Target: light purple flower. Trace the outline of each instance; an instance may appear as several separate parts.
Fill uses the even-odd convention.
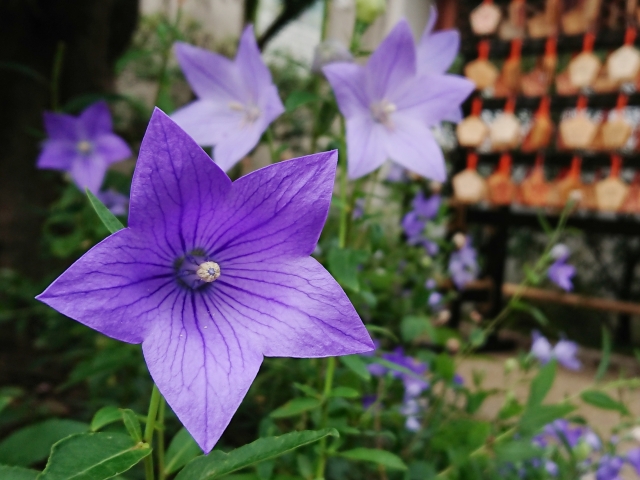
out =
[[[414,212],[421,218],[425,220],[433,219],[437,214],[439,210],[441,202],[441,198],[440,195],[434,194],[427,198],[424,195],[421,191],[413,198],[412,204]]]
[[[428,305],[433,308],[436,308],[440,306],[443,300],[443,296],[441,293],[434,291],[429,296],[428,301]]]
[[[548,339],[541,335],[540,332],[534,330],[532,333],[533,340],[530,353],[535,358],[542,364],[547,364],[551,359],[555,359],[564,367],[571,370],[579,370],[581,367],[581,362],[577,359],[578,345],[574,342],[565,339],[559,340],[553,348]]]
[[[249,25],[243,32],[236,57],[233,61],[221,55],[188,44],[177,42],[175,48],[176,56],[186,78],[198,99],[172,114],[172,119],[202,146],[214,146],[213,159],[226,172],[252,150],[258,143],[261,136],[271,122],[284,112],[284,107],[273,84],[270,72],[262,60],[253,32],[253,28]]]
[[[96,245],[41,294],[38,299],[75,320],[113,338],[130,343],[140,343],[152,378],[176,414],[204,451],[209,452],[220,437],[257,374],[264,356],[289,357],[321,357],[359,353],[373,349],[373,343],[347,296],[326,270],[310,256],[316,245],[328,212],[333,189],[337,154],[333,151],[278,163],[251,173],[233,183],[196,143],[161,111],[155,110],[144,138],[132,183],[129,225]]]
[[[548,474],[552,476],[557,476],[559,472],[559,468],[557,464],[554,462],[550,460],[546,460],[545,463],[545,469]]]
[[[408,177],[405,168],[397,164],[393,163],[390,166],[386,177],[386,181],[393,183],[405,183],[408,179]]]
[[[129,198],[125,195],[113,189],[110,189],[105,191],[99,192],[96,196],[114,215],[121,216],[126,214],[129,201]]]
[[[437,284],[435,280],[436,279],[428,279],[425,283],[425,288],[431,290],[436,288]]]
[[[572,291],[573,289],[572,279],[576,273],[575,267],[567,263],[570,252],[569,248],[563,244],[557,244],[550,250],[550,255],[555,261],[549,268],[547,274],[550,280],[561,288],[566,291]]]
[[[408,212],[403,218],[402,224],[403,229],[407,237],[407,240],[410,245],[414,245],[420,243],[425,225],[425,221],[419,217],[415,211]]]
[[[354,60],[353,56],[347,47],[340,41],[333,39],[328,39],[317,45],[314,50],[314,54],[311,69],[312,72],[317,73],[321,73],[323,67],[332,63],[341,62],[353,62]]]
[[[453,252],[450,257],[448,268],[452,280],[458,289],[462,289],[470,282],[476,279],[479,273],[479,266],[477,260],[477,253],[471,244],[471,239],[469,236],[463,247]]]
[[[340,109],[347,120],[348,177],[355,179],[374,171],[389,159],[425,177],[442,182],[447,178],[443,154],[429,128],[440,122],[474,90],[474,84],[468,80],[458,76],[438,74],[418,74],[416,50],[410,27],[403,19],[383,41],[364,66],[348,63],[337,63],[326,66],[323,70],[333,89]]]
[[[434,33],[433,29],[438,18],[437,9],[432,5],[430,12],[428,23],[417,46],[417,56],[418,74],[444,74],[452,65],[458,53],[460,45],[460,35],[458,31],[454,29],[441,30]],[[452,108],[450,113],[442,119],[456,123],[462,120],[463,116],[462,110],[457,105]]]
[[[635,469],[637,474],[640,475],[640,447],[636,447],[628,451],[625,456],[626,461]]]
[[[624,463],[622,458],[614,456],[608,455],[604,455],[600,460],[598,468],[596,472],[596,480],[621,480],[621,477],[619,475],[621,469]]]
[[[106,102],[100,101],[86,108],[78,117],[60,113],[44,112],[44,124],[48,139],[44,142],[42,151],[37,161],[37,168],[59,170],[69,172],[75,184],[83,191],[86,187],[95,194],[100,188],[109,165],[125,159],[131,155],[131,150],[123,139],[113,133],[111,116]]]

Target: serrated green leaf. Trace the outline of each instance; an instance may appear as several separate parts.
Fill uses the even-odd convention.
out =
[[[122,415],[120,411],[117,407],[110,406],[106,406],[97,411],[92,420],[90,426],[90,430],[95,432],[101,429],[105,426],[118,421],[122,420]]]
[[[328,253],[328,267],[330,272],[339,283],[343,286],[357,292],[360,287],[358,277],[358,266],[364,262],[368,258],[368,254],[364,251],[348,249],[334,248]]]
[[[390,469],[401,470],[407,470],[407,467],[400,457],[386,450],[365,448],[357,448],[339,453],[340,456],[351,460],[371,462],[385,467]]]
[[[303,105],[316,101],[319,97],[315,94],[307,91],[294,91],[286,98],[285,103],[285,108],[287,112],[291,112]]]
[[[340,386],[333,389],[330,394],[331,397],[340,397],[353,399],[361,396],[359,391],[350,387]]]
[[[86,188],[86,193],[93,208],[98,216],[110,233],[114,233],[124,228],[122,224],[97,197],[90,191]]]
[[[2,465],[0,465],[0,479],[7,480],[36,480],[36,479],[40,472],[34,470],[17,467]]]
[[[169,475],[176,472],[193,459],[202,454],[202,451],[186,429],[182,428],[173,438],[166,453],[165,475]]]
[[[122,417],[122,419],[129,434],[133,440],[137,443],[142,441],[142,432],[139,419],[134,411],[129,409],[122,409],[120,410]]]
[[[551,388],[555,379],[557,369],[557,365],[555,361],[551,361],[542,367],[534,379],[532,380],[527,404],[527,408],[529,408],[541,404]]]
[[[294,432],[275,437],[262,438],[228,453],[213,451],[209,455],[199,457],[193,460],[177,475],[176,480],[213,480],[241,469],[282,455],[302,446],[315,442],[327,436],[340,436],[335,429],[325,429],[318,431],[308,431]]]
[[[607,393],[595,390],[588,390],[581,393],[580,396],[584,402],[601,409],[608,410],[617,411],[623,415],[630,415],[630,413],[626,406],[610,397]]]
[[[306,397],[296,398],[290,401],[273,411],[269,416],[273,418],[284,418],[298,415],[307,411],[320,407],[322,403],[318,399]]]
[[[25,467],[46,459],[53,444],[70,435],[89,430],[89,425],[80,422],[62,419],[51,419],[46,421],[28,426],[15,432],[0,443],[0,464]]]
[[[112,478],[130,469],[152,452],[148,444],[134,442],[128,435],[116,433],[98,433],[78,434],[65,438],[54,445],[45,469],[37,480],[103,480]]]
[[[367,368],[367,364],[357,355],[349,355],[345,356],[338,357],[341,363],[365,381],[369,381],[371,378],[371,374]]]

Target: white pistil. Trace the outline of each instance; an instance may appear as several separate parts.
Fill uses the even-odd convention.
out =
[[[86,140],[83,140],[78,142],[76,147],[78,152],[82,154],[88,154],[92,152],[93,148],[93,147],[92,143]]]
[[[220,277],[221,271],[219,266],[216,262],[208,261],[199,265],[196,273],[200,280],[209,283],[214,281]]]
[[[245,105],[239,102],[234,101],[229,103],[229,108],[235,111],[242,112],[244,115],[243,119],[242,126],[253,124],[261,115],[261,110],[256,106],[252,104]]]
[[[376,122],[380,123],[389,129],[393,131],[394,125],[391,116],[397,109],[396,105],[392,103],[387,100],[382,100],[382,101],[373,103],[369,106],[373,117]]]

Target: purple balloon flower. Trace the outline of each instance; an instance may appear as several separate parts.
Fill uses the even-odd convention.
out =
[[[129,201],[129,198],[125,195],[115,190],[109,189],[110,190],[103,191],[96,194],[97,198],[115,215],[121,216],[126,214]]]
[[[285,111],[268,69],[262,60],[253,32],[253,28],[249,25],[244,31],[241,37],[237,55],[234,61],[213,52],[187,44],[178,42],[175,47],[176,56],[186,78],[198,99],[172,114],[172,119],[202,146],[214,146],[214,160],[225,171],[232,167],[258,144],[261,136],[271,122]]]
[[[78,117],[60,113],[44,112],[44,124],[48,139],[44,142],[42,151],[37,161],[37,168],[59,170],[69,172],[74,182],[82,191],[87,188],[95,194],[100,188],[109,165],[125,159],[131,155],[131,150],[123,139],[113,133],[111,116],[106,102],[100,101],[86,108]]]
[[[419,74],[415,46],[409,25],[404,19],[391,32],[372,55],[365,66],[349,63],[336,63],[322,68],[333,89],[340,109],[347,120],[348,177],[355,179],[374,171],[389,159],[425,177],[442,182],[447,178],[443,154],[429,128],[440,122],[474,90],[474,84],[468,80],[458,76],[431,73]]]
[[[596,480],[621,480],[619,474],[624,464],[623,459],[619,457],[608,455],[604,455],[600,460],[598,468],[596,472]]]
[[[155,110],[144,138],[132,184],[129,225],[96,245],[41,294],[38,299],[75,320],[113,338],[130,343],[141,343],[150,374],[168,403],[205,452],[212,450],[252,383],[265,356],[288,357],[322,357],[366,352],[373,348],[372,341],[347,296],[331,276],[311,255],[328,214],[338,154],[329,152],[278,163],[256,171],[233,183],[196,143],[161,111]]]
[[[557,244],[551,249],[550,256],[555,259],[554,263],[549,267],[547,274],[550,280],[561,288],[566,291],[572,291],[573,289],[572,279],[576,273],[575,267],[567,263],[570,251],[566,245],[562,244]]]
[[[460,35],[458,31],[454,29],[441,30],[434,33],[433,29],[438,18],[437,9],[432,5],[427,25],[417,46],[417,62],[419,74],[444,74],[452,65],[458,53],[460,45]],[[463,116],[462,110],[456,105],[451,110],[443,119],[456,123],[462,120]]]
[[[530,353],[535,358],[542,364],[547,364],[551,359],[555,359],[564,367],[571,370],[579,370],[581,367],[581,362],[577,359],[578,345],[574,342],[565,339],[559,340],[553,348],[548,339],[540,334],[540,332],[534,330],[532,333],[533,340]]]
[[[477,278],[479,271],[479,266],[477,260],[477,252],[471,245],[471,238],[468,237],[463,247],[453,252],[450,257],[448,268],[452,280],[458,289],[462,289],[470,282]]]
[[[640,447],[636,447],[628,451],[627,452],[625,457],[628,463],[635,469],[637,474],[640,475]]]

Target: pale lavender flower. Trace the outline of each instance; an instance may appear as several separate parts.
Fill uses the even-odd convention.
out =
[[[537,331],[533,331],[532,334],[533,339],[530,354],[541,363],[545,364],[554,359],[564,367],[571,370],[579,370],[581,367],[581,362],[577,359],[578,345],[574,342],[562,338],[553,348],[548,340]]]
[[[570,251],[566,245],[562,244],[556,244],[550,252],[550,256],[556,261],[549,267],[547,274],[550,280],[561,288],[566,291],[572,291],[573,289],[572,279],[576,273],[575,267],[567,263]]]
[[[317,45],[314,50],[314,54],[311,69],[312,72],[317,73],[321,73],[323,67],[332,63],[341,62],[353,62],[354,60],[353,56],[347,47],[343,43],[338,40],[332,39],[328,39]]]
[[[428,305],[433,308],[437,308],[441,306],[443,300],[443,296],[441,293],[434,291],[429,296],[428,301]]]
[[[453,29],[442,30],[435,32],[432,32],[438,17],[436,8],[432,6],[430,12],[428,22],[417,46],[417,56],[418,74],[444,74],[452,65],[458,53],[460,45],[460,35],[458,31]],[[463,116],[462,110],[457,105],[452,107],[451,111],[443,119],[456,123],[462,120]]]
[[[105,191],[99,192],[96,196],[114,215],[121,216],[126,214],[129,201],[129,197],[113,189],[110,189]]]
[[[418,74],[416,51],[410,27],[403,19],[383,41],[364,66],[350,63],[336,63],[326,66],[323,70],[334,91],[340,110],[347,120],[348,173],[350,178],[355,179],[374,171],[389,159],[425,177],[442,182],[447,178],[443,154],[429,128],[440,122],[474,90],[474,83],[459,76],[439,74]]]
[[[267,67],[262,60],[253,32],[253,28],[249,25],[244,31],[240,40],[237,55],[233,61],[221,55],[188,44],[177,42],[175,48],[176,56],[186,78],[197,97],[195,101],[183,107],[171,115],[172,119],[202,146],[214,146],[213,159],[226,172],[254,148],[271,122],[284,112],[284,108]]]
[[[264,356],[287,357],[322,357],[371,351],[374,346],[362,322],[341,287],[311,255],[328,214],[333,189],[337,156],[335,151],[282,162],[258,170],[232,182],[196,143],[163,113],[156,109],[144,136],[132,184],[128,226],[94,246],[40,295],[38,299],[77,321],[115,339],[140,344],[152,378],[180,420],[205,452],[211,450],[228,424],[258,372]]]
[[[640,475],[640,447],[636,447],[626,452],[625,458],[628,463],[635,469],[637,474]]]
[[[393,162],[390,166],[386,177],[386,181],[394,183],[405,183],[408,179],[408,177],[405,168]]]
[[[430,196],[427,199],[421,191],[413,198],[412,204],[414,212],[421,218],[425,220],[433,219],[438,213],[441,203],[441,196],[436,194]]]
[[[596,473],[596,480],[622,480],[619,475],[624,463],[623,459],[619,457],[615,456],[608,455],[604,455],[600,460]]]
[[[428,279],[425,283],[425,288],[431,290],[435,289],[437,285],[435,279]]]
[[[38,158],[37,163],[37,168],[59,170],[68,172],[76,185],[83,191],[86,187],[95,194],[100,188],[109,165],[125,159],[131,155],[131,150],[123,139],[113,133],[112,120],[107,104],[102,100],[86,108],[78,117],[60,113],[44,112],[44,125],[48,137]]]
[[[471,238],[467,237],[465,245],[451,254],[448,267],[452,280],[458,289],[463,289],[470,282],[476,279],[479,273],[479,266],[477,260],[477,253],[471,244]]]
[[[552,476],[556,477],[559,473],[559,469],[558,464],[550,460],[546,460],[544,466],[545,464],[545,468],[546,472]]]

